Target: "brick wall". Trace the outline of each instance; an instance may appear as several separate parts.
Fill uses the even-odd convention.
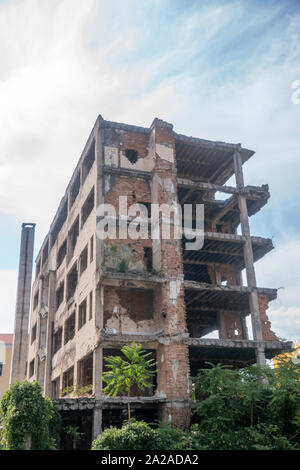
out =
[[[184,297],[182,253],[180,240],[160,239],[159,242],[154,242],[153,247],[154,258],[159,265],[166,281],[155,289],[155,310],[165,335],[170,337],[170,344],[160,344],[157,351],[158,369],[158,393],[165,394],[169,400],[181,400],[179,407],[170,403],[163,407],[163,419],[171,422],[173,426],[184,427],[189,423],[189,413],[182,401],[188,399],[189,389],[189,362],[188,347],[181,338],[178,342],[178,337],[187,331]],[[176,159],[174,138],[170,126],[155,119],[153,126],[152,145],[154,145],[156,158],[153,172],[152,203],[167,204],[178,203],[175,163]],[[160,218],[160,229],[163,222]]]
[[[268,317],[266,311],[269,307],[268,303],[268,299],[266,296],[260,295],[258,296],[259,304],[260,316],[261,320],[262,328],[263,339],[267,341],[278,340],[278,338],[275,333],[271,330],[271,322],[270,322]]]
[[[154,320],[153,299],[153,294],[151,290],[131,289],[120,289],[112,287],[105,287],[104,294],[104,328],[113,329],[123,332],[139,333],[140,332],[147,332],[151,333],[155,331],[156,327]]]
[[[221,334],[223,339],[233,339],[237,340],[239,339],[243,339],[243,332],[241,319],[239,313],[231,312],[226,312],[222,311],[221,314],[220,318],[221,322]]]

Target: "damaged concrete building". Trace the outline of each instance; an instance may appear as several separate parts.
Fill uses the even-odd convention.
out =
[[[80,429],[94,437],[110,424],[120,424],[126,417],[126,397],[104,398],[100,378],[105,365],[104,356],[119,353],[121,347],[134,341],[153,353],[158,365],[152,388],[130,398],[134,418],[170,420],[172,425],[185,428],[190,422],[190,379],[207,361],[241,367],[253,363],[264,364],[265,360],[291,348],[291,344],[280,341],[271,329],[267,314],[268,304],[277,297],[276,289],[257,287],[253,263],[273,249],[272,240],[250,235],[248,219],[265,205],[269,197],[268,186],[244,186],[242,165],[255,153],[237,144],[209,141],[175,133],[171,124],[156,118],[149,128],[106,121],[99,115],[36,260],[36,273],[32,290],[27,375],[28,380],[38,380],[44,388],[45,394],[57,402],[66,423],[78,424]],[[151,204],[204,204],[204,244],[201,250],[185,250],[186,239],[126,239],[102,240],[97,237],[97,207],[105,202],[114,205],[118,220],[119,196],[126,195],[129,205],[140,203],[150,209]],[[253,339],[249,338],[246,322],[247,315],[252,319]],[[225,184],[233,174],[236,180],[235,187]],[[247,285],[243,285],[241,271],[246,269]],[[218,331],[218,339],[206,338],[213,331]],[[220,192],[226,196],[218,200]],[[162,216],[158,224],[164,224]]]

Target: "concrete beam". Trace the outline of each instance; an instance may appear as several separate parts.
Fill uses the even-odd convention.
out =
[[[179,177],[177,180],[179,187],[188,188],[194,190],[220,192],[231,194],[238,194],[240,193],[246,196],[247,199],[258,199],[260,195],[267,194],[269,196],[268,185],[256,186],[244,186],[240,188],[232,186],[222,185],[215,184],[201,181],[195,181],[191,179]]]
[[[289,352],[293,350],[293,342],[271,341],[264,341],[244,340],[216,339],[188,338],[188,342],[189,346],[207,347],[211,347],[218,348],[218,347],[225,348],[255,348],[253,349],[260,348],[271,350],[274,349],[283,352]]]
[[[192,281],[185,280],[184,285],[185,289],[202,291],[205,290],[207,291],[224,292],[251,293],[252,291],[250,286],[226,285],[219,285],[209,284]],[[256,288],[257,292],[262,295],[265,295],[269,297],[273,300],[277,297],[277,289],[265,288]]]

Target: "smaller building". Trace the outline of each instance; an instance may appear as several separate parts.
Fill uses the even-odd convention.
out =
[[[279,355],[273,358],[273,364],[275,368],[279,368],[281,364],[284,359],[292,359],[293,362],[298,363],[300,362],[300,340],[294,342],[294,348],[292,352],[286,352]]]
[[[11,360],[13,340],[13,334],[0,334],[0,398],[2,397],[5,391],[9,388],[9,384],[11,365]]]

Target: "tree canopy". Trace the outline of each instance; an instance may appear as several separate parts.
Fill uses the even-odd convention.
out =
[[[108,370],[103,373],[102,380],[106,385],[103,389],[105,395],[114,397],[122,394],[126,394],[128,398],[134,386],[136,386],[141,391],[153,386],[151,380],[152,377],[155,373],[155,360],[150,357],[153,353],[142,350],[141,345],[138,345],[133,341],[130,346],[125,346],[120,350],[123,356],[111,356],[105,357],[106,367]],[[130,420],[130,404],[128,400],[128,420]]]
[[[40,450],[54,449],[54,440],[51,436],[51,432],[55,426],[59,424],[59,415],[50,399],[42,396],[42,388],[38,382],[32,382],[24,381],[13,384],[4,394],[0,401],[0,419],[1,425],[0,432],[1,448],[7,450],[19,450],[23,449]]]

